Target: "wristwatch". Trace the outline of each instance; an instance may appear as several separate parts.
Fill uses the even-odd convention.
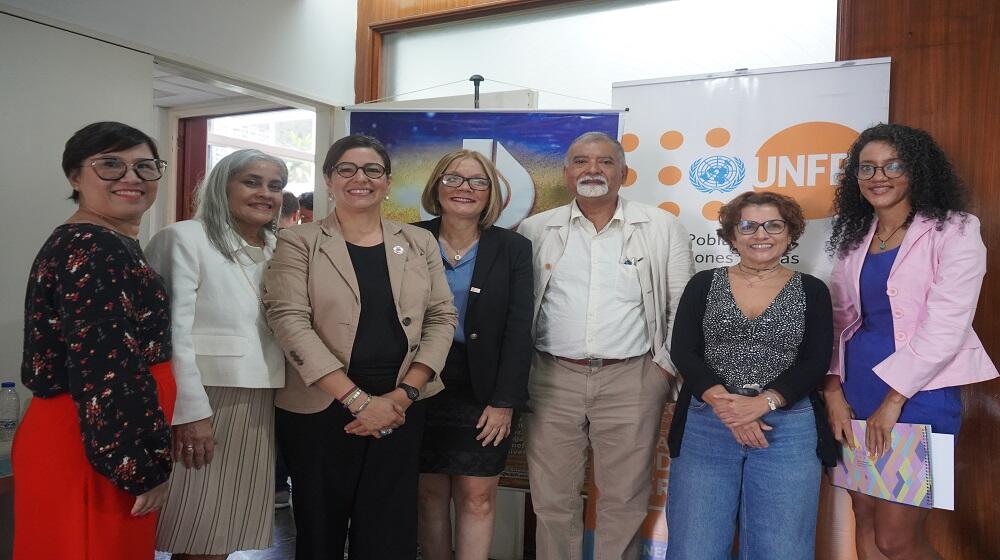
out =
[[[419,398],[420,392],[418,389],[412,386],[405,383],[399,383],[398,388],[402,389],[406,394],[407,398],[411,400],[411,401],[415,401]]]

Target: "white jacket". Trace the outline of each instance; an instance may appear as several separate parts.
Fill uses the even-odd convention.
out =
[[[258,388],[279,388],[284,386],[284,356],[266,324],[258,298],[262,275],[275,246],[275,237],[268,232],[264,250],[252,247],[233,234],[234,247],[246,276],[239,270],[239,265],[228,260],[209,242],[201,220],[187,220],[170,225],[156,234],[145,248],[146,260],[166,281],[171,298],[172,340],[173,352],[172,365],[177,387],[177,396],[173,424],[182,424],[211,417],[212,411],[204,386]]]
[[[693,274],[693,261],[689,235],[679,221],[671,214],[658,208],[620,197],[624,219],[624,254],[644,257],[637,263],[647,331],[653,334],[650,344],[654,362],[668,372],[677,373],[669,357],[668,347],[677,304],[688,281]],[[554,266],[562,257],[566,244],[571,213],[571,203],[527,218],[518,226],[518,232],[532,241],[535,286],[534,303],[534,320],[537,321],[542,300]],[[532,329],[533,335],[536,326],[533,322]]]

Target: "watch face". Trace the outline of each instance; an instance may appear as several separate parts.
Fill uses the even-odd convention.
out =
[[[411,401],[416,401],[419,397],[419,392],[416,388],[402,382],[399,386],[402,390],[403,389],[407,396]]]

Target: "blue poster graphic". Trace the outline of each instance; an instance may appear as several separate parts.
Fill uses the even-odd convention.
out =
[[[527,216],[567,203],[571,197],[565,188],[562,171],[565,153],[573,139],[587,131],[600,131],[617,138],[619,118],[618,112],[591,112],[557,113],[539,112],[357,111],[350,114],[349,132],[375,136],[387,146],[392,162],[392,184],[390,198],[383,206],[383,213],[388,218],[404,222],[411,222],[430,217],[420,208],[420,196],[437,161],[446,153],[461,148],[479,151],[492,160],[508,184],[504,186],[505,208],[497,226],[514,227]]]

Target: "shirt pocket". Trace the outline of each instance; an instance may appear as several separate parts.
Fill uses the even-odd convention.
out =
[[[246,337],[229,335],[192,335],[193,348],[196,355],[211,356],[229,356],[233,357],[244,356],[247,352],[249,347],[249,343]]]
[[[641,286],[639,280],[639,267],[634,264],[625,264],[620,262],[617,267],[617,274],[615,284],[615,295],[617,300],[626,303],[636,304],[641,303]]]

